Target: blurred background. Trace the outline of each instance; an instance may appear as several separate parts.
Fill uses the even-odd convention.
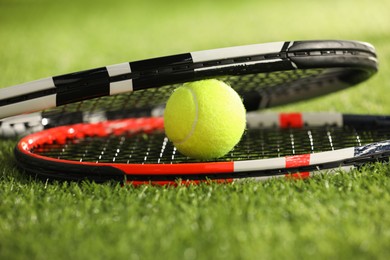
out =
[[[0,0],[0,72],[0,88],[50,76],[124,62],[198,50],[276,41],[323,39],[338,39],[368,41],[376,46],[380,62],[380,73],[370,80],[354,88],[304,103],[289,105],[278,110],[323,111],[390,113],[390,106],[384,93],[390,86],[390,27],[390,0],[337,0],[319,1],[305,0],[291,1],[285,0],[275,1],[247,0],[236,1],[230,0],[203,0],[191,1],[169,0],[161,1],[87,0],[52,1],[48,0]]]
[[[387,166],[348,175],[336,175],[305,182],[272,181],[262,184],[187,187],[160,189],[150,186],[138,188],[82,183],[52,185],[31,180],[15,167],[13,152],[16,139],[8,140],[0,139],[0,259],[100,259],[142,259],[149,256],[184,259],[255,259],[260,256],[266,259],[355,259],[387,259],[389,254],[389,170]],[[357,86],[328,96],[274,109],[281,111],[335,111],[350,113],[390,114],[390,99],[387,94],[390,88],[390,0],[281,0],[277,1],[251,0],[198,0],[194,1],[176,0],[66,0],[0,0],[0,88],[46,77],[130,61],[207,49],[277,41],[325,39],[357,40],[369,42],[376,47],[380,63],[379,73],[369,80]]]

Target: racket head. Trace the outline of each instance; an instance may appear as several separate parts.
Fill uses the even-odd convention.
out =
[[[248,129],[239,144],[227,155],[217,160],[207,161],[198,161],[181,155],[164,134],[163,119],[159,117],[123,119],[89,124],[79,124],[48,129],[22,138],[15,148],[15,157],[19,166],[27,172],[44,179],[78,181],[87,179],[97,182],[113,181],[137,183],[173,184],[180,180],[191,183],[212,180],[225,182],[250,178],[265,178],[283,176],[298,172],[307,177],[311,171],[353,166],[377,160],[387,160],[390,149],[389,141],[390,135],[389,127],[390,117],[343,115],[335,113],[311,113],[305,114],[297,113],[281,114],[269,113],[263,114],[248,114]]]
[[[269,43],[193,52],[108,66],[44,79],[0,90],[0,118],[52,108],[51,113],[100,110],[109,111],[140,109],[153,109],[164,104],[174,89],[184,82],[213,78],[221,79],[231,85],[243,98],[244,105],[248,111],[277,106],[308,99],[326,94],[355,85],[371,77],[377,70],[377,60],[374,47],[367,43],[352,41],[323,40],[325,41],[293,41]]]

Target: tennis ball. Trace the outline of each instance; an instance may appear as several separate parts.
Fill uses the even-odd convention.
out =
[[[165,132],[167,136],[181,153],[187,156],[203,160],[222,157],[231,150],[240,140],[246,126],[246,112],[240,96],[229,86],[221,81],[213,79],[209,79],[184,84],[175,90],[167,101],[166,108],[164,112],[164,120]]]

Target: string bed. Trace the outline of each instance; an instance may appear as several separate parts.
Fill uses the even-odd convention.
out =
[[[390,139],[390,133],[387,128],[369,129],[358,129],[347,126],[343,127],[327,126],[325,127],[306,127],[298,129],[275,129],[271,128],[261,129],[248,129],[237,146],[225,156],[214,161],[233,161],[263,159],[335,150],[347,147],[360,146],[374,142]],[[151,132],[140,132],[126,131],[119,134],[111,134],[107,136],[100,136],[86,134],[82,139],[68,139],[64,142],[53,143],[49,141],[34,148],[31,152],[37,154],[53,158],[85,162],[108,163],[165,164],[196,162],[196,160],[181,155],[166,137],[162,129],[158,129]]]

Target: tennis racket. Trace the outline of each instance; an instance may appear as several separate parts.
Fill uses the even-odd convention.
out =
[[[367,79],[377,71],[377,60],[375,50],[370,44],[361,42],[329,40],[325,41],[291,41],[260,44],[194,52],[119,64],[58,76],[51,77],[11,87],[0,89],[0,119],[21,114],[50,109],[49,114],[68,112],[118,111],[143,110],[151,110],[164,104],[174,89],[180,83],[210,78],[217,78],[231,85],[242,97],[247,111],[276,106],[319,96],[352,86]]]
[[[252,112],[247,115],[247,129],[238,145],[224,157],[211,161],[198,161],[181,155],[165,136],[163,118],[157,117],[122,119],[96,123],[84,123],[53,128],[32,134],[22,138],[15,148],[15,157],[18,165],[28,173],[44,179],[77,181],[90,180],[97,182],[116,181],[123,183],[141,184],[148,183],[159,184],[196,183],[206,181],[229,182],[250,179],[261,180],[272,177],[292,177],[305,178],[321,170],[328,170],[343,167],[356,167],[374,161],[387,161],[390,154],[390,116],[346,115],[335,113],[266,113]]]
[[[64,109],[58,110],[49,110],[27,114],[14,116],[6,118],[0,121],[0,138],[8,138],[25,136],[25,135],[40,131],[54,127],[79,123],[94,123],[104,121],[128,118],[147,117],[154,117],[163,116],[164,106],[156,107],[152,109],[125,109],[117,111],[110,110],[106,111],[97,108],[90,111],[86,110],[87,111],[78,110],[68,111],[64,105]]]

